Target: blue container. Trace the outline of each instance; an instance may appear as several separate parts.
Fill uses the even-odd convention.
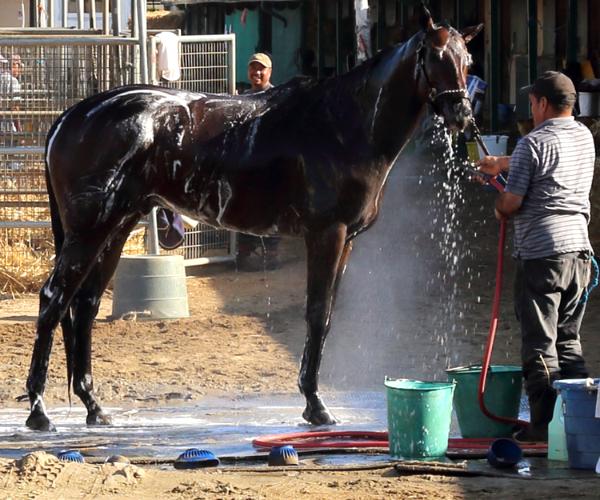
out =
[[[294,447],[290,445],[283,445],[285,446],[274,447],[271,449],[268,458],[268,464],[271,466],[282,466],[299,465],[299,459],[298,454]]]
[[[480,94],[485,94],[488,85],[485,81],[478,77],[474,75],[467,75],[467,92],[471,100],[473,100],[478,92]]]
[[[567,443],[568,461],[570,467],[577,469],[594,469],[600,456],[600,418],[595,418],[596,401],[598,394],[598,386],[600,379],[593,379],[593,386],[585,383],[591,379],[573,379],[571,380],[559,380],[554,383],[554,387],[560,391],[564,404],[564,418]]]
[[[490,464],[491,465],[497,468],[509,468],[515,466],[521,459],[523,455],[523,452],[521,448],[514,440],[506,438],[501,438],[495,440],[491,445],[487,453],[487,459]]]
[[[76,450],[66,450],[58,453],[57,458],[61,461],[65,461],[79,463],[83,463],[85,462],[84,458],[80,452]]]
[[[211,451],[202,449],[191,448],[180,454],[173,464],[176,469],[189,469],[209,467],[215,467],[219,465],[220,461]]]
[[[483,107],[486,90],[488,85],[485,81],[478,77],[473,75],[467,75],[467,93],[471,102],[473,114],[474,116],[478,116],[481,112]]]

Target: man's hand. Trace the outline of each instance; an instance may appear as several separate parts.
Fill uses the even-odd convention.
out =
[[[479,160],[476,165],[482,173],[495,177],[503,171],[507,171],[509,167],[510,156],[486,156]]]

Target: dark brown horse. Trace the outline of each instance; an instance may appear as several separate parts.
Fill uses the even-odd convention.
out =
[[[49,131],[46,149],[47,180],[57,257],[54,269],[41,291],[37,333],[27,385],[32,410],[26,425],[35,430],[53,429],[44,407],[43,396],[54,329],[61,323],[65,344],[69,382],[87,408],[87,424],[109,424],[93,392],[91,357],[91,330],[101,297],[115,269],[128,234],[145,214],[159,204],[218,227],[260,235],[284,234],[305,238],[308,266],[306,318],[308,329],[298,384],[307,401],[303,417],[313,424],[335,424],[335,419],[318,394],[318,372],[337,287],[349,256],[353,238],[376,221],[385,180],[398,154],[408,140],[428,100],[450,128],[463,129],[472,115],[465,91],[466,73],[470,58],[465,45],[481,27],[470,29],[461,34],[448,26],[436,26],[424,8],[421,31],[403,45],[385,51],[345,75],[320,82],[299,79],[264,93],[246,96],[200,95],[150,86],[123,87],[93,96],[66,110]]]

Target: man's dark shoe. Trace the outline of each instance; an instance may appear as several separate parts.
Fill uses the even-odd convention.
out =
[[[513,434],[513,439],[519,443],[546,442],[548,441],[548,427],[536,427],[531,425],[527,427],[520,430]]]

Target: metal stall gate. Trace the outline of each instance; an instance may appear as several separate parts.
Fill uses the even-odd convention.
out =
[[[196,92],[221,93],[233,94],[235,90],[235,34],[223,35],[178,36],[179,44],[181,78],[175,81],[168,81],[160,77],[156,56],[158,41],[156,37],[151,37],[149,54],[150,62],[150,80],[154,84]],[[186,224],[185,239],[182,247],[171,253],[183,254],[186,266],[190,266],[234,260],[236,251],[236,234],[225,230],[218,230],[206,224],[199,223],[193,227]]]
[[[46,135],[52,124],[64,110],[87,96],[120,85],[139,82],[139,42],[135,39],[90,35],[73,36],[67,35],[5,35],[0,33],[0,272],[9,289],[23,290],[36,286],[46,274],[54,256],[54,247],[49,226],[49,214],[44,174],[44,151]],[[143,251],[143,234],[139,234],[141,245]]]

